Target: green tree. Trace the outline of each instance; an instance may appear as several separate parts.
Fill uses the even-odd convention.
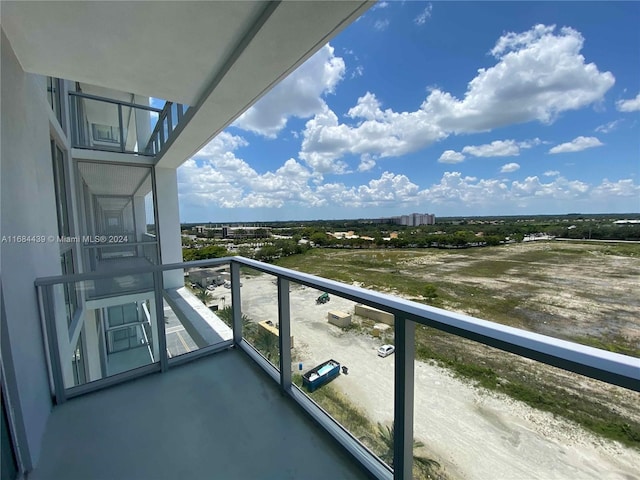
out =
[[[199,289],[196,293],[196,297],[199,299],[206,305],[209,299],[209,292],[205,289]]]
[[[218,258],[227,256],[228,252],[226,248],[221,246],[215,245],[210,245],[200,248],[183,248],[183,261],[190,261],[214,258]]]
[[[277,337],[271,333],[262,328],[259,328],[255,336],[254,347],[268,360],[273,364],[277,363],[279,355],[279,343]]]
[[[316,245],[320,246],[324,246],[328,244],[329,243],[329,239],[326,233],[320,232],[316,232],[311,235],[310,240],[312,242]]]
[[[243,329],[243,336],[250,340],[254,338],[256,330],[257,324],[249,317],[245,313],[241,314],[241,318]],[[226,306],[214,313],[227,325],[232,328],[233,324],[233,311],[231,306]]]

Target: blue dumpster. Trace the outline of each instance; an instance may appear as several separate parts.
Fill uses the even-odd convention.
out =
[[[340,364],[332,359],[321,364],[310,370],[303,375],[303,386],[311,393],[323,385],[329,382],[340,374]]]

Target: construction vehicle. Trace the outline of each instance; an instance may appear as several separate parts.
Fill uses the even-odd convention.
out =
[[[325,292],[316,299],[316,304],[324,304],[330,301],[330,297],[329,297],[328,293]]]

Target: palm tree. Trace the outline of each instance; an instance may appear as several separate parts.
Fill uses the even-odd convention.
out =
[[[264,357],[272,363],[273,363],[277,360],[279,353],[279,343],[277,337],[264,329],[259,329],[255,339],[254,347],[261,352]]]
[[[243,336],[252,338],[252,334],[253,334],[256,328],[257,324],[249,317],[242,312],[241,317],[243,329]],[[233,311],[231,306],[226,306],[216,312],[216,315],[226,324],[230,327],[234,326],[233,325]]]
[[[382,453],[379,455],[382,460],[390,466],[393,467],[394,454],[394,424],[387,426],[378,423],[378,438],[382,444]],[[437,461],[419,456],[414,454],[413,459],[415,464],[424,468],[425,472],[430,479],[431,475],[435,475],[440,466],[440,465]],[[422,442],[414,440],[413,445],[414,450],[425,446]]]
[[[196,297],[199,299],[206,305],[209,299],[209,294],[207,290],[205,289],[201,289],[196,292]]]

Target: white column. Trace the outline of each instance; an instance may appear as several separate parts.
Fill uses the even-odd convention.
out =
[[[165,264],[182,262],[182,252],[180,230],[177,178],[177,172],[175,168],[155,168],[156,184],[156,200],[158,212],[158,231],[160,235],[161,253],[162,263]],[[176,288],[184,286],[183,270],[164,271],[164,288]]]
[[[135,121],[137,136],[138,152],[144,152],[144,151],[150,138],[151,133],[150,112],[140,109],[135,109]],[[137,95],[134,98],[134,103],[148,106],[150,103],[148,97]]]

